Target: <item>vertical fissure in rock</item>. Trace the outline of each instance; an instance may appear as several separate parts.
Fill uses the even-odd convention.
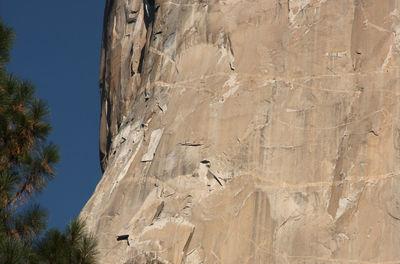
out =
[[[137,71],[140,75],[142,72],[143,64],[145,52],[145,46],[146,48],[145,44],[142,48],[140,57]]]
[[[146,27],[147,31],[148,29],[150,24],[154,21],[155,17],[155,0],[143,0],[144,8],[144,20]]]

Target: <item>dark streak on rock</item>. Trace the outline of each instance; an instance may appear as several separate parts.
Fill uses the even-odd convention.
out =
[[[371,133],[375,136],[379,136],[379,134],[373,130],[370,130],[369,133]]]
[[[184,143],[179,143],[179,145],[183,146],[187,146],[196,147],[201,146],[204,144],[198,143],[186,142]]]
[[[400,221],[400,218],[393,215],[389,212],[387,212],[389,216],[395,220]]]
[[[153,223],[155,219],[157,219],[160,215],[164,207],[164,201],[161,202],[161,203],[157,208],[155,215],[154,215],[152,220],[151,223]]]
[[[183,257],[181,263],[185,263],[185,259],[187,252],[188,249],[193,236],[194,234],[195,228],[194,226],[188,238],[182,251],[183,251],[184,255],[183,253]]]

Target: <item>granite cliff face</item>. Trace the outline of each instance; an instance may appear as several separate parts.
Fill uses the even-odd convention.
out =
[[[100,83],[102,103],[100,149],[104,175],[81,215],[99,239],[100,263],[370,263],[400,263],[400,0],[107,0],[105,15]],[[117,241],[117,235],[129,235],[128,240]]]

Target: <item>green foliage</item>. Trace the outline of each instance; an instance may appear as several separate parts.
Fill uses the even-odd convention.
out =
[[[5,238],[1,238],[0,243],[0,263],[14,264],[18,264],[29,263],[28,260],[29,261],[31,254],[31,248],[29,244],[27,243],[22,242],[18,239],[16,239],[11,237],[7,237]]]
[[[50,112],[46,103],[35,96],[35,86],[28,81],[24,81],[13,75],[6,73],[5,66],[8,61],[14,35],[11,29],[5,26],[0,19],[0,263],[15,264],[27,263],[32,264],[43,264],[47,263],[62,264],[90,264],[95,263],[96,249],[96,240],[90,235],[85,232],[85,224],[79,220],[72,221],[63,233],[55,229],[48,231],[40,241],[40,237],[46,228],[47,212],[37,204],[27,207],[26,203],[30,201],[34,194],[43,190],[47,182],[55,177],[55,171],[54,166],[60,159],[58,148],[55,144],[46,142],[52,129],[48,121]]]
[[[43,239],[37,245],[35,250],[37,253],[36,259],[36,263],[58,263],[60,264],[65,263],[66,257],[66,253],[64,247],[66,243],[66,239],[65,235],[57,229],[52,229],[47,232]]]
[[[55,174],[53,166],[59,161],[59,153],[56,145],[50,143],[46,143],[46,139],[51,131],[51,126],[47,121],[49,113],[47,105],[42,101],[34,97],[34,86],[27,82],[23,82],[12,76],[7,76],[0,80],[0,96],[1,100],[0,109],[0,167],[1,177],[0,182],[4,182],[5,194],[0,188],[0,197],[6,198],[0,206],[1,210],[14,203],[18,200],[23,201],[26,196],[32,196],[35,191],[41,191],[45,186],[47,181],[53,178]],[[15,188],[6,181],[11,180]]]
[[[49,110],[46,104],[35,96],[35,88],[31,82],[21,80],[5,71],[5,65],[8,61],[14,32],[0,21],[0,263],[27,263],[32,256],[32,244],[43,232],[46,226],[47,212],[38,205],[24,206],[24,202],[36,192],[43,190],[46,182],[54,177],[55,173],[53,166],[59,159],[59,153],[57,147],[51,143],[47,143],[46,139],[52,130],[48,120]]]
[[[9,54],[12,44],[14,37],[14,36],[13,32],[11,28],[5,26],[3,22],[0,17],[0,73],[4,70],[4,66],[9,60]]]
[[[46,263],[69,264],[91,264],[96,263],[95,260],[97,253],[96,247],[97,243],[93,236],[85,232],[85,223],[78,219],[71,222],[67,227],[65,232],[63,233],[56,229],[53,229],[47,232],[43,239],[38,243],[35,250],[37,255],[36,258],[37,263],[42,264]]]
[[[47,213],[44,209],[42,209],[37,203],[29,208],[22,211],[14,216],[13,223],[13,229],[16,233],[18,238],[22,239],[24,241],[32,241],[41,234],[46,227],[46,223]]]

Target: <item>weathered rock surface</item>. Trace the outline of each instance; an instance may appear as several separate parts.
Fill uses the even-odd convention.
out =
[[[99,239],[100,263],[370,263],[400,263],[400,0],[154,0],[107,0],[104,29],[101,74],[102,109],[100,147],[104,175],[95,192],[81,213]],[[128,241],[117,241],[117,235],[129,235]]]

